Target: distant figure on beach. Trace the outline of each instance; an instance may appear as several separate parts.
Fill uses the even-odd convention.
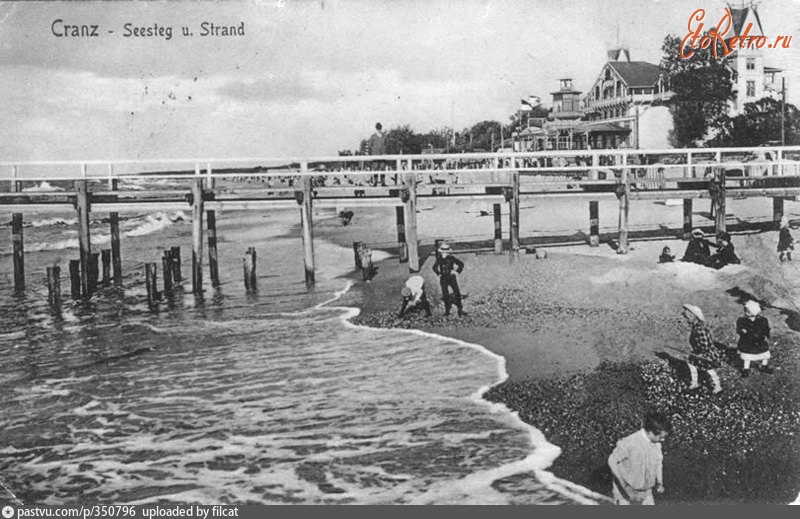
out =
[[[750,373],[750,362],[761,362],[759,367],[762,372],[772,374],[774,370],[767,364],[771,356],[769,349],[770,326],[767,319],[760,315],[761,307],[758,302],[750,300],[744,304],[744,316],[737,319],[736,328],[739,339],[737,347],[742,363],[742,369],[741,373],[743,377],[748,377]]]
[[[717,238],[717,251],[708,259],[707,266],[716,269],[720,269],[727,265],[734,264],[739,264],[742,262],[735,253],[735,249],[730,236],[727,232],[720,232]]]
[[[659,263],[665,263],[674,262],[675,257],[670,248],[671,247],[665,246],[662,251],[659,257]]]
[[[386,134],[382,129],[382,125],[379,121],[375,126],[376,131],[372,134],[367,143],[369,155],[382,155],[386,154],[386,142],[387,138]],[[385,178],[385,174],[377,174],[373,176],[373,184],[376,185],[380,182],[381,186],[386,186]],[[385,165],[383,161],[376,161],[375,167],[380,170],[384,169]]]
[[[423,277],[419,275],[414,275],[409,277],[401,291],[402,303],[400,310],[398,314],[398,318],[403,318],[407,312],[414,310],[423,310],[427,317],[431,317],[431,309],[425,291],[425,282]]]
[[[706,372],[713,384],[713,394],[719,394],[722,390],[719,377],[716,371],[724,361],[725,354],[722,349],[716,346],[712,332],[705,322],[703,312],[699,307],[689,304],[683,304],[683,316],[692,327],[689,340],[692,351],[687,362],[690,372],[690,390],[699,389],[698,369]]]
[[[709,245],[702,230],[697,228],[692,231],[690,241],[687,246],[685,253],[682,259],[683,262],[690,262],[698,264],[705,265],[711,255]]]
[[[661,413],[649,413],[645,416],[643,428],[619,440],[608,459],[608,464],[613,476],[613,497],[616,505],[655,505],[653,492],[663,493],[663,458],[661,443],[672,431],[672,426],[668,417]]]
[[[459,316],[463,316],[467,313],[463,311],[460,291],[456,274],[462,272],[464,268],[464,263],[455,257],[451,255],[452,250],[450,246],[445,243],[439,247],[440,256],[433,265],[433,272],[439,276],[442,295],[442,299],[445,305],[445,316],[449,316],[452,304],[457,307]],[[452,289],[452,295],[449,293]]]
[[[783,215],[780,220],[780,226],[777,249],[780,262],[788,261],[792,260],[791,254],[794,249],[794,245],[795,241],[791,234],[789,227],[789,218]]]

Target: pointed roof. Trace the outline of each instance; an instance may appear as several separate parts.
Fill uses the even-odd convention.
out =
[[[659,66],[643,61],[635,61],[631,62],[623,61],[613,61],[608,63],[626,84],[629,87],[649,87],[654,85],[658,80],[663,71]]]
[[[734,35],[738,36],[742,34],[745,22],[748,18],[748,14],[752,11],[758,25],[759,30],[763,35],[763,30],[758,13],[755,7],[745,7],[738,9],[731,7],[728,3],[728,7],[731,12]]]

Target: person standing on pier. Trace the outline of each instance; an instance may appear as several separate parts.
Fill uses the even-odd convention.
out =
[[[371,136],[367,143],[369,155],[382,155],[386,154],[386,144],[387,138],[386,134],[382,129],[382,125],[379,121],[375,126],[376,131]],[[385,178],[385,174],[377,174],[373,176],[373,182],[376,186],[379,181],[382,186],[386,186]],[[385,166],[384,161],[377,161],[373,165],[380,170],[383,170]]]
[[[439,251],[440,255],[437,259],[432,268],[434,273],[439,276],[442,295],[442,299],[445,305],[445,316],[449,316],[452,304],[457,307],[459,316],[463,316],[467,314],[463,310],[460,290],[458,283],[457,275],[463,271],[465,265],[462,261],[451,255],[452,251],[451,247],[446,243],[440,246]],[[452,295],[449,293],[452,289]]]
[[[791,261],[792,259],[791,255],[794,248],[794,243],[795,241],[791,234],[789,227],[789,218],[783,215],[780,220],[780,226],[777,250],[779,254],[779,259],[782,264],[786,260]]]

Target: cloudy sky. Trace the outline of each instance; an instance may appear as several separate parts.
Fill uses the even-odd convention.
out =
[[[334,155],[338,149],[354,149],[379,120],[386,128],[408,123],[419,132],[447,126],[462,128],[484,119],[507,121],[523,97],[533,94],[549,100],[561,77],[572,77],[578,90],[588,89],[605,61],[605,51],[619,41],[629,47],[633,59],[658,63],[665,34],[685,35],[689,17],[698,7],[707,9],[706,22],[716,24],[726,3],[721,0],[247,0],[239,2],[70,2],[0,3],[0,94],[4,100],[0,128],[0,160],[270,157]],[[792,49],[765,49],[767,63],[788,70],[788,100],[800,106],[800,0],[762,0],[759,10],[766,35],[793,35]],[[202,22],[245,27],[243,36],[225,37],[200,36]],[[126,24],[139,28],[172,27],[172,38],[127,36]],[[64,33],[63,25],[97,25],[99,37],[60,37],[53,34]],[[184,26],[194,35],[181,35]]]

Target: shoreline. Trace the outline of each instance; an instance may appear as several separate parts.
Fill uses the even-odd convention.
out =
[[[398,292],[408,274],[407,266],[397,263],[396,255],[378,263],[377,278],[365,283],[352,274],[353,286],[339,304],[361,308],[353,323],[382,328],[410,328],[480,345],[505,359],[508,378],[486,391],[482,398],[504,405],[563,451],[548,470],[556,477],[608,497],[611,483],[602,468],[616,440],[640,427],[640,415],[650,408],[666,408],[677,423],[675,437],[664,443],[666,492],[658,502],[673,504],[785,504],[796,500],[800,486],[800,390],[794,380],[799,360],[790,343],[795,342],[800,315],[792,300],[800,291],[800,266],[778,265],[773,253],[777,232],[768,231],[733,237],[744,266],[733,266],[717,271],[689,264],[655,264],[660,248],[667,243],[679,257],[686,243],[677,239],[633,243],[629,255],[617,257],[605,243],[598,250],[583,246],[551,248],[545,260],[522,254],[519,264],[509,265],[506,255],[454,253],[467,264],[461,284],[468,316],[443,318],[437,281],[430,270],[429,248],[422,248],[421,267],[434,313],[431,319],[413,316],[396,325],[393,320],[399,305]],[[741,314],[741,302],[749,296],[766,302],[765,313],[773,328],[773,365],[777,368],[775,376],[758,374],[744,381],[731,363],[719,370],[725,392],[713,400],[707,388],[690,396],[680,371],[655,353],[667,353],[673,361],[689,353],[688,331],[679,315],[681,302],[697,303],[704,311],[718,341],[735,346],[734,320]],[[344,246],[355,233],[326,229],[325,238]]]

